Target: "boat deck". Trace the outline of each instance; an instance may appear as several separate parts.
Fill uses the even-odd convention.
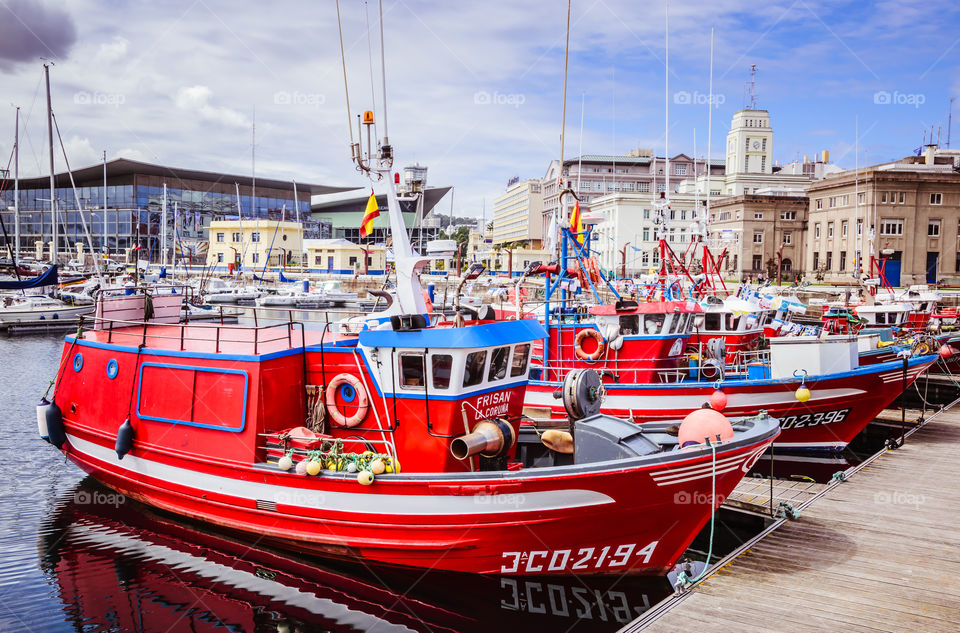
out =
[[[853,472],[847,482],[835,482],[807,504],[798,520],[777,523],[757,542],[721,561],[717,570],[692,589],[668,599],[627,626],[622,631],[682,632],[741,631],[938,631],[957,630],[960,607],[960,489],[954,484],[960,476],[960,407],[934,415],[897,450],[883,452]]]
[[[249,327],[225,324],[166,324],[131,325],[107,329],[83,331],[83,340],[90,342],[135,347],[144,344],[146,348],[158,350],[231,355],[266,355],[302,347],[305,341],[307,346],[324,344],[331,345],[338,341],[355,340],[356,336],[350,336],[329,331],[304,329],[298,322],[255,327]]]

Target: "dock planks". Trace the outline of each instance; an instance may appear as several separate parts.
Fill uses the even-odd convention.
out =
[[[623,631],[678,632],[778,631],[803,632],[843,630],[847,632],[926,631],[960,631],[960,471],[960,408],[941,412],[913,434],[902,448],[884,453],[842,483],[833,486],[804,509],[798,520],[784,523],[666,608],[657,608],[625,627]]]

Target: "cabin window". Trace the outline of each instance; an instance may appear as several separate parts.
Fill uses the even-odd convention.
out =
[[[524,375],[526,372],[530,347],[529,343],[525,344],[521,344],[514,347],[514,353],[511,366],[510,377],[518,377]]]
[[[644,332],[648,335],[654,335],[660,333],[664,322],[665,315],[661,314],[652,314],[648,315],[645,315],[644,322]]]
[[[622,335],[636,334],[639,330],[639,315],[621,315],[619,318],[620,331]]]
[[[705,313],[704,324],[704,329],[708,331],[719,331],[721,328],[721,313]]]
[[[741,318],[732,314],[727,314],[727,329],[730,331],[737,331],[740,319]]]
[[[413,389],[424,387],[425,372],[424,365],[424,358],[422,354],[407,354],[405,353],[400,355],[400,370],[401,378],[400,383],[402,388]]]
[[[478,385],[483,381],[483,372],[486,361],[486,350],[471,353],[467,355],[464,374],[463,386],[466,387]]]
[[[491,355],[491,359],[488,376],[488,380],[491,381],[503,379],[506,375],[509,356],[509,347],[500,347],[493,350]]]
[[[884,324],[886,323],[885,314],[881,312],[879,312],[875,314],[876,320],[876,324]]]
[[[450,378],[452,369],[453,359],[452,355],[442,354],[436,354],[432,356],[432,380],[433,388],[438,389],[448,389],[450,384]]]

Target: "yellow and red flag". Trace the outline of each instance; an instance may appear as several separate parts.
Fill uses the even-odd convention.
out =
[[[365,238],[372,234],[373,230],[373,222],[379,215],[379,207],[373,190],[371,190],[371,194],[366,206],[360,228],[360,234],[361,238]]]
[[[570,218],[570,232],[576,234],[583,233],[584,229],[581,217],[581,213],[578,200],[574,208],[571,213]],[[575,235],[576,242],[582,245],[584,240],[584,235]]]

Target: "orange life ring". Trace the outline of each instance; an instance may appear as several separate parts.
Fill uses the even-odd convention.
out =
[[[333,378],[326,388],[325,395],[325,403],[329,414],[334,425],[350,428],[359,425],[365,417],[369,407],[368,395],[360,379],[352,374],[342,373]],[[348,385],[354,392],[354,398],[357,402],[354,414],[348,417],[341,412],[336,403],[336,396],[339,389]]]
[[[590,328],[586,328],[577,332],[575,339],[575,353],[576,357],[582,360],[587,360],[594,361],[599,359],[603,354],[606,348],[606,344],[601,334],[597,330]],[[587,353],[583,348],[584,340],[589,337],[596,342],[596,348],[592,353]]]

